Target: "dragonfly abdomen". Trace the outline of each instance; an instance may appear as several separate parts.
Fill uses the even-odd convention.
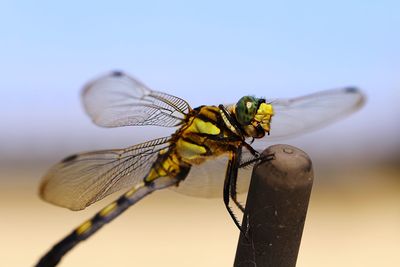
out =
[[[131,205],[150,192],[150,190],[145,190],[145,184],[142,182],[127,192],[114,202],[111,203],[105,207],[90,219],[86,221],[79,226],[67,236],[58,243],[45,255],[41,258],[36,267],[55,266],[60,261],[61,257],[80,242],[86,239],[107,223],[119,215]],[[144,191],[143,193],[139,191],[138,190]]]
[[[55,245],[54,245],[50,251],[43,256],[37,264],[36,267],[44,267],[55,266],[65,254],[82,241],[89,237],[110,221],[114,219],[132,205],[147,195],[156,190],[171,186],[180,180],[169,177],[165,179],[160,179],[150,183],[141,182],[128,191],[117,200],[108,205],[90,219],[86,221],[79,226],[67,236]]]
[[[181,158],[176,151],[176,147],[175,146],[169,149],[160,151],[157,160],[153,164],[149,172],[144,179],[144,183],[149,183],[161,177],[167,177],[176,178],[180,180],[184,179],[188,173],[190,169],[191,165],[181,160]]]

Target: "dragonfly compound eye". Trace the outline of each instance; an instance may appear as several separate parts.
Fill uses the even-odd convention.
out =
[[[257,111],[258,107],[258,99],[254,97],[250,96],[244,96],[237,102],[235,110],[235,115],[238,122],[242,125],[246,125],[250,124],[254,117]]]

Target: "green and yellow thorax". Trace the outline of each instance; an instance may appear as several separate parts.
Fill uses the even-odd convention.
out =
[[[177,137],[176,144],[177,151],[182,158],[192,164],[198,164],[204,161],[205,157],[215,157],[233,150],[236,147],[240,146],[246,137],[255,138],[260,138],[270,131],[270,125],[273,114],[273,110],[272,105],[265,102],[265,100],[247,96],[240,99],[236,105],[227,108],[223,106],[201,106],[193,110],[187,117],[184,125],[179,129],[175,135]]]
[[[232,150],[232,148],[241,144],[242,140],[241,136],[231,131],[228,126],[224,122],[220,108],[215,106],[202,106],[193,110],[187,117],[184,126],[174,135],[177,137],[176,144],[177,153],[181,156],[183,160],[191,164],[200,164],[207,158],[218,156]]]
[[[149,181],[161,176],[174,176],[179,174],[183,168],[190,168],[191,165],[197,165],[202,163],[206,160],[234,151],[245,142],[245,138],[260,138],[270,131],[270,124],[273,113],[272,105],[265,103],[265,100],[247,96],[240,99],[236,105],[228,107],[221,106],[201,106],[190,111],[186,116],[183,125],[172,135],[171,142],[171,147],[160,152],[159,158],[155,163],[146,180]]]

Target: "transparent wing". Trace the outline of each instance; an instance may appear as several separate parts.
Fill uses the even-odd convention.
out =
[[[158,155],[159,151],[169,146],[169,137],[157,139],[123,149],[97,151],[70,156],[54,166],[49,171],[43,178],[40,188],[40,196],[45,200],[56,205],[68,208],[72,210],[80,210],[112,193],[117,191],[123,188],[130,187],[141,181],[148,172]]]
[[[354,88],[345,88],[341,89],[337,89],[324,91],[292,99],[284,99],[271,101],[275,114],[272,118],[270,135],[265,139],[270,139],[288,137],[313,130],[319,128],[350,114],[361,108],[365,101],[365,98],[359,90]]]
[[[107,127],[132,126],[135,125],[153,125],[169,127],[176,126],[182,123],[182,120],[189,111],[190,107],[187,102],[177,97],[164,93],[151,90],[141,82],[121,72],[113,72],[113,73],[103,76],[91,82],[84,87],[82,94],[83,101],[86,111],[95,123],[100,126]]]
[[[225,177],[228,161],[228,156],[223,155],[213,159],[210,159],[199,165],[193,165],[188,175],[184,181],[180,182],[178,187],[170,187],[170,189],[182,194],[196,197],[207,198],[222,198],[223,194],[223,188]],[[237,193],[239,194],[248,192],[252,170],[252,166],[248,166],[244,168],[239,168],[237,182]],[[254,157],[249,153],[243,150],[242,155],[242,163]]]
[[[268,100],[273,106],[275,115],[272,118],[270,135],[260,139],[255,139],[252,145],[254,149],[261,150],[265,149],[268,141],[282,140],[283,139],[300,135],[307,132],[323,127],[360,109],[365,104],[365,97],[360,90],[351,87],[323,91],[295,98],[287,99]],[[233,105],[226,105],[228,108]]]
[[[364,96],[360,91],[354,88],[339,89],[324,91],[296,98],[276,100],[271,101],[275,114],[272,118],[271,125],[271,134],[265,139],[288,137],[319,128],[339,119],[359,109],[364,104]]]

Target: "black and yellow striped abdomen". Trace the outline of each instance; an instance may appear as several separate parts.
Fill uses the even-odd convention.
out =
[[[52,248],[48,253],[43,256],[37,264],[36,267],[44,267],[55,266],[65,254],[82,241],[88,238],[106,224],[115,218],[135,203],[147,195],[157,190],[176,184],[180,180],[173,178],[164,179],[162,178],[148,184],[144,182],[138,184],[115,201],[108,205],[89,220],[86,221],[79,226],[68,235],[55,245]]]

